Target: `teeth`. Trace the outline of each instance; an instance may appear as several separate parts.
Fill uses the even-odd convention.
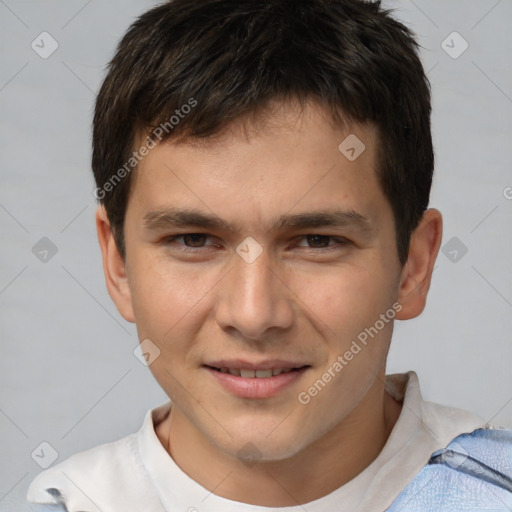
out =
[[[292,371],[292,368],[280,368],[260,370],[241,369],[225,368],[221,368],[218,370],[222,373],[228,373],[235,376],[239,376],[243,378],[268,378]]]
[[[266,369],[268,370],[257,370],[255,373],[257,378],[268,378],[272,376],[273,374],[272,370],[270,369]]]
[[[294,369],[292,368],[282,368],[280,369],[274,369],[272,370],[272,374],[273,376],[278,375],[282,373],[288,373],[292,371]]]

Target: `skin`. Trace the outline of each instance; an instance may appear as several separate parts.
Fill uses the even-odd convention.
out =
[[[402,267],[398,260],[392,211],[377,182],[376,167],[377,130],[372,124],[352,124],[342,129],[334,128],[322,107],[312,101],[303,108],[294,103],[279,103],[256,121],[233,123],[217,137],[200,141],[169,141],[156,147],[140,162],[127,208],[125,225],[126,261],[118,253],[104,208],[97,210],[97,227],[108,291],[124,319],[136,323],[140,340],[149,339],[162,351],[149,368],[173,402],[171,414],[155,428],[160,441],[182,470],[204,487],[222,497],[255,505],[279,507],[306,503],[330,493],[363,471],[380,453],[400,413],[402,405],[385,392],[385,363],[392,335],[392,320],[305,406],[298,401],[298,394],[311,386],[347,350],[360,332],[371,326],[397,301],[401,306],[396,319],[411,319],[423,311],[442,234],[442,214],[430,208],[413,234],[407,263]],[[203,364],[223,358],[237,358],[257,362],[268,359],[298,360],[311,365],[297,380],[274,397],[262,399],[240,398],[225,391]],[[187,226],[147,230],[143,219],[148,212],[171,207],[193,209],[231,223],[234,231]],[[268,228],[279,216],[335,209],[354,210],[369,220],[367,231],[356,225],[295,227],[285,224],[275,231]],[[350,133],[365,143],[366,150],[352,163],[337,148]],[[235,250],[250,235],[263,249],[254,262],[248,264]],[[238,452],[248,444],[260,460],[253,464],[244,463]],[[208,237],[168,239],[186,233],[206,233]],[[307,238],[316,234],[331,238]]]

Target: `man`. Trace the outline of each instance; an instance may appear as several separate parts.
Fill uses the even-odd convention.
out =
[[[512,508],[512,432],[494,428],[467,412],[423,401],[415,372],[386,376],[386,360],[395,321],[417,317],[424,308],[442,233],[442,214],[428,206],[434,161],[431,138],[429,87],[411,33],[376,4],[352,0],[177,0],[157,6],[136,20],[119,45],[97,99],[93,135],[93,168],[99,205],[96,221],[108,291],[124,319],[136,323],[143,355],[171,402],[149,412],[139,433],[78,454],[39,475],[29,488],[28,499],[54,510],[82,511],[267,510],[285,506],[290,511],[476,510]]]

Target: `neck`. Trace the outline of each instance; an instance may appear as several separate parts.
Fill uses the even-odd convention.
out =
[[[181,469],[203,487],[226,499],[254,505],[272,507],[284,507],[307,503],[323,497],[350,481],[372,463],[382,450],[400,414],[401,404],[384,391],[384,377],[375,379],[374,384],[357,407],[332,430],[302,451],[289,459],[269,462],[260,462],[249,467],[239,461],[219,452],[204,439],[194,439],[180,434],[179,420],[173,421],[172,409],[168,418],[157,427],[157,434],[161,442]]]

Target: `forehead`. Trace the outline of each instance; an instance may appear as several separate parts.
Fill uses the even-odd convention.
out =
[[[179,206],[213,212],[219,217],[230,216],[231,220],[252,217],[253,224],[259,221],[268,223],[284,212],[299,213],[305,209],[318,211],[322,207],[342,207],[368,217],[379,214],[377,207],[384,200],[377,180],[377,130],[374,124],[346,122],[343,126],[335,127],[327,111],[316,103],[301,106],[295,103],[274,104],[262,114],[234,121],[218,134],[202,139],[169,140],[156,146],[139,164],[132,188],[133,203],[146,215],[151,210]]]

